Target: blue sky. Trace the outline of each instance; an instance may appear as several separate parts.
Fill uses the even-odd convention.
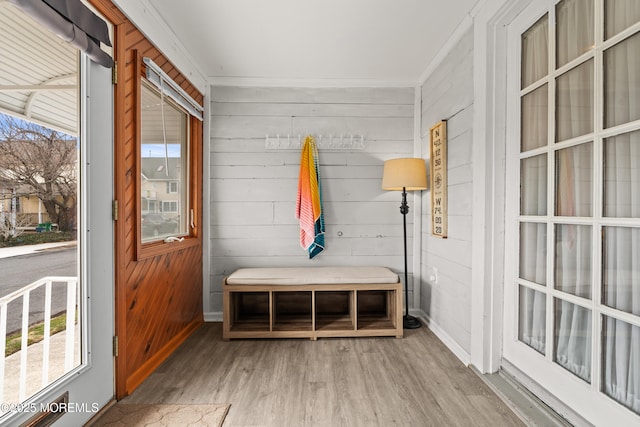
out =
[[[26,125],[38,127],[42,129],[49,129],[51,128],[34,123],[26,121],[21,118],[12,115],[8,115],[0,112],[0,119],[4,119],[5,117],[9,117],[16,121],[17,126],[26,126]],[[61,131],[56,131],[61,135],[62,135],[64,139],[74,140],[77,138],[74,136]],[[0,120],[0,126],[4,125],[4,120]]]
[[[141,153],[141,157],[165,157],[165,148],[164,144],[142,144]],[[173,157],[177,158],[180,157],[180,144],[168,144],[168,157]]]
[[[165,157],[165,148],[164,144],[142,144],[141,157],[145,158],[154,157]],[[173,158],[180,158],[180,144],[167,144],[168,153],[168,157]],[[23,120],[19,118],[14,117],[18,124],[23,123],[28,123]],[[74,139],[74,137],[63,133],[60,133],[66,136],[70,139]],[[0,116],[5,116],[2,112]]]

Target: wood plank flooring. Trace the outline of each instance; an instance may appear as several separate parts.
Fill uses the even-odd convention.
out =
[[[405,330],[405,338],[330,338],[314,341],[299,339],[222,341],[222,325],[218,323],[205,323],[125,401],[129,403],[170,403],[175,404],[230,403],[231,407],[223,427],[242,426],[441,426],[518,426],[524,424],[485,384],[476,374],[466,367],[425,327],[415,330]]]

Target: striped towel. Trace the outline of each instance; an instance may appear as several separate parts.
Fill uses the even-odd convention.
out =
[[[322,208],[322,198],[319,171],[319,163],[317,146],[312,136],[307,136],[305,140],[301,155],[300,168],[296,207],[296,217],[299,221],[300,225],[300,243],[303,248],[308,251],[310,259],[320,253],[325,247],[324,235],[325,229]]]

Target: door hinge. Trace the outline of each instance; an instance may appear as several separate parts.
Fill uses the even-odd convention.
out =
[[[114,84],[114,85],[118,83],[118,66],[117,61],[114,61],[113,67],[112,70],[112,84]]]
[[[112,203],[112,219],[113,221],[117,221],[118,219],[118,202],[117,200],[113,200]]]
[[[113,355],[114,357],[118,357],[118,336],[114,336],[113,339]]]

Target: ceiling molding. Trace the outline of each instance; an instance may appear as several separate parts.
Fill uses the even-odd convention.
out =
[[[313,88],[344,88],[359,87],[382,88],[415,88],[418,82],[412,81],[373,80],[359,79],[280,79],[268,78],[220,77],[209,77],[209,85],[215,86],[254,87],[290,87]]]

